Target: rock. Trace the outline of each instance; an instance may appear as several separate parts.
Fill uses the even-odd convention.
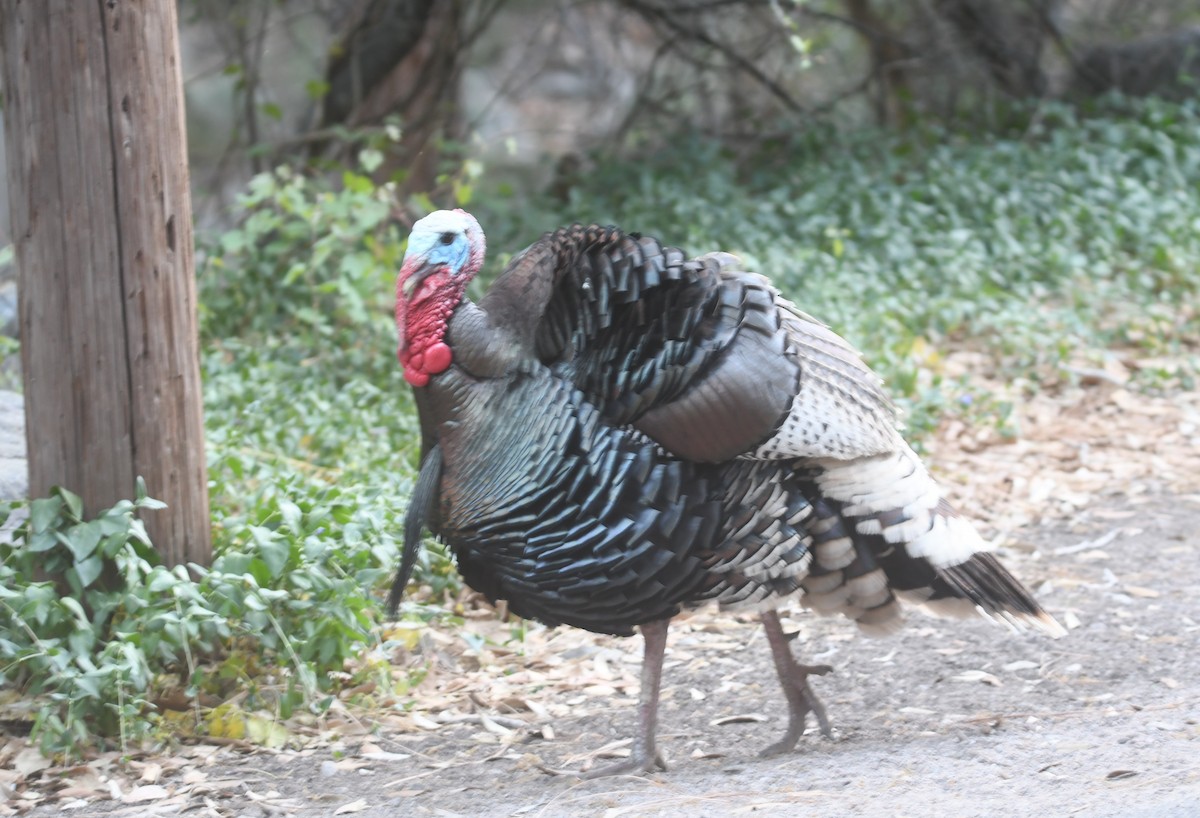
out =
[[[19,336],[19,314],[17,282],[13,280],[0,281],[0,334],[15,338]]]
[[[1078,91],[1094,95],[1116,90],[1131,96],[1158,96],[1170,99],[1183,100],[1195,97],[1197,82],[1200,78],[1200,26],[1181,30],[1172,30],[1129,42],[1101,43],[1084,52],[1076,63],[1073,86]]]
[[[19,499],[27,496],[28,488],[28,469],[26,457],[25,423],[23,398],[19,393],[0,390],[0,500]]]

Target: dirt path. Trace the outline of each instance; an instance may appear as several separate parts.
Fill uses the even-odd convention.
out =
[[[793,755],[763,760],[755,754],[782,732],[783,706],[762,634],[754,621],[705,611],[676,621],[668,648],[659,739],[672,769],[662,775],[587,781],[554,772],[587,766],[596,750],[631,735],[641,643],[533,626],[522,637],[487,611],[462,626],[422,631],[416,649],[386,657],[429,670],[413,694],[380,699],[369,724],[342,708],[309,730],[303,750],[244,752],[234,747],[191,746],[172,758],[141,758],[90,785],[108,787],[114,800],[73,799],[62,789],[24,815],[53,815],[358,816],[721,816],[751,813],[785,816],[1119,816],[1123,818],[1200,817],[1200,399],[1132,400],[1122,390],[1092,389],[1053,409],[1034,399],[1022,410],[1032,419],[1018,444],[956,440],[952,423],[935,444],[935,458],[985,532],[1008,531],[1001,556],[1071,631],[1063,640],[1010,632],[989,622],[937,620],[914,614],[903,632],[883,639],[860,638],[849,623],[800,614],[785,624],[798,631],[797,656],[833,665],[836,672],[813,683],[835,726],[834,741],[808,734]]]

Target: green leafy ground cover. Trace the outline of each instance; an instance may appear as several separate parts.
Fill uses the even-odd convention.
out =
[[[209,569],[163,569],[133,513],[145,496],[86,521],[69,491],[34,502],[13,546],[0,546],[0,703],[25,707],[46,753],[81,754],[98,745],[200,733],[272,744],[287,740],[279,719],[316,718],[341,694],[374,686],[403,701],[404,685],[385,660],[396,647],[412,647],[413,628],[382,628],[381,591],[397,561],[397,542],[420,448],[414,412],[394,357],[391,293],[404,235],[389,219],[389,191],[350,171],[334,185],[281,169],[254,179],[241,201],[239,226],[206,242],[201,279],[205,393],[216,559]],[[716,146],[686,143],[678,152],[633,163],[602,162],[562,204],[497,190],[472,203],[493,247],[492,272],[541,232],[573,219],[609,222],[660,237],[693,253],[725,248],[772,277],[792,299],[854,342],[889,383],[918,438],[948,413],[1006,429],[1006,403],[937,371],[942,350],[966,345],[984,352],[994,369],[1032,391],[1131,350],[1141,361],[1134,383],[1149,390],[1193,389],[1200,336],[1200,113],[1195,108],[1147,103],[1086,118],[1063,108],[1041,109],[1020,134],[982,138],[939,133],[903,136],[814,134],[746,164]],[[452,616],[458,581],[445,552],[431,547],[417,571],[418,595],[403,611],[409,621]],[[65,575],[67,594],[42,579],[45,569]]]

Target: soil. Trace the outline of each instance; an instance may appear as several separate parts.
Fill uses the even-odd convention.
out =
[[[1020,444],[935,449],[941,463],[975,469],[956,480],[970,510],[997,508],[983,530],[1001,532],[999,555],[1070,631],[1057,640],[979,620],[941,620],[914,613],[903,631],[885,638],[863,638],[849,622],[796,612],[784,620],[799,660],[833,665],[834,673],[812,681],[834,724],[833,740],[810,730],[791,754],[762,760],[757,751],[779,737],[787,718],[764,637],[754,619],[701,610],[673,622],[664,675],[659,741],[671,768],[663,773],[582,781],[571,773],[627,748],[634,725],[641,642],[531,626],[518,641],[516,627],[482,611],[464,626],[426,631],[404,661],[427,665],[425,681],[375,719],[346,712],[321,724],[305,747],[270,751],[238,746],[187,746],[171,759],[138,759],[143,781],[108,782],[113,799],[55,797],[21,813],[30,815],[381,816],[724,816],[756,813],[783,816],[1067,816],[1165,818],[1200,816],[1200,460],[1195,401],[1137,401],[1138,412],[1121,406],[1120,392],[1107,389],[1081,396],[1080,413],[1101,429],[1088,432],[1066,412],[1062,428],[1029,430]],[[995,505],[999,485],[1024,500]],[[1053,455],[1065,443],[1074,454]]]

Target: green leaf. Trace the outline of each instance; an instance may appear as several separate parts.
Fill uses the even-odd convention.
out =
[[[89,627],[78,627],[67,636],[69,649],[76,654],[82,654],[89,653],[95,648],[96,642],[95,634]]]
[[[152,594],[157,594],[183,582],[170,572],[160,567],[155,569],[152,573],[150,580],[147,586],[147,591]]]
[[[303,530],[301,525],[302,513],[300,507],[296,504],[287,500],[281,500],[279,503],[279,508],[284,524],[295,533],[299,533]]]
[[[77,495],[64,488],[56,486],[52,491],[60,497],[66,505],[70,515],[76,520],[81,520],[83,515],[83,506],[82,499]]]
[[[57,518],[64,503],[59,495],[33,500],[30,504],[30,530],[35,534],[47,531]]]
[[[107,514],[94,521],[103,536],[109,536],[117,534],[127,534],[130,527],[130,519],[123,515],[114,516],[110,514]]]
[[[367,148],[359,152],[359,162],[364,171],[369,174],[374,172],[384,161],[384,156],[382,152],[376,149]]]
[[[247,241],[245,233],[235,230],[222,235],[220,239],[220,248],[222,252],[228,255],[235,255],[240,253],[243,249],[247,247]]]
[[[80,675],[75,677],[74,682],[75,687],[85,695],[92,698],[101,699],[104,695],[101,691],[101,678],[91,674]]]
[[[305,83],[306,91],[311,99],[319,101],[327,95],[330,89],[329,83],[319,80],[311,80]]]
[[[88,588],[99,577],[103,570],[104,564],[102,559],[97,556],[92,556],[77,563],[73,569],[76,573],[83,588]]]
[[[283,747],[289,739],[289,733],[278,721],[258,716],[249,716],[246,720],[246,737],[254,743],[270,748],[276,748]]]
[[[103,536],[102,526],[97,520],[86,523],[81,523],[71,527],[66,533],[66,544],[77,562],[81,561],[92,555]]]
[[[430,213],[438,209],[428,194],[420,192],[413,195],[413,202],[421,213]]]
[[[167,507],[166,503],[150,497],[143,477],[138,476],[136,480],[136,499],[134,505],[138,508],[143,508],[155,510],[163,509]]]
[[[283,116],[282,110],[278,104],[271,102],[265,102],[260,104],[260,109],[269,117],[277,121],[281,120]]]
[[[143,521],[136,519],[130,519],[128,528],[129,538],[142,544],[148,547],[152,545]]]
[[[89,620],[82,606],[76,599],[69,597],[63,597],[60,601],[64,608],[67,608],[75,617],[78,623],[82,626],[89,626]]]
[[[250,526],[252,537],[257,547],[259,555],[269,570],[271,577],[279,577],[282,573],[287,564],[290,551],[290,543],[271,530],[258,526]]]
[[[283,286],[289,286],[299,280],[308,271],[309,267],[307,263],[302,261],[297,261],[291,264],[282,281]]]
[[[375,186],[370,178],[347,170],[343,174],[343,184],[349,191],[362,194],[373,192]]]
[[[460,207],[465,207],[470,204],[473,194],[473,189],[471,185],[464,183],[456,183],[454,187],[454,194],[456,202]]]
[[[55,532],[51,531],[39,531],[31,535],[27,541],[26,550],[32,553],[40,553],[48,551],[58,544],[58,539]]]
[[[124,531],[120,533],[107,536],[102,540],[96,552],[103,558],[112,559],[125,548],[129,540],[128,534]]]

